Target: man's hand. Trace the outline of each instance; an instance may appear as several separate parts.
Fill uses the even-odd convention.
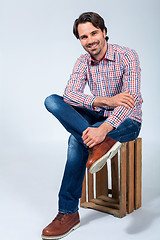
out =
[[[115,107],[119,106],[123,106],[127,108],[133,108],[135,104],[135,102],[134,98],[129,92],[129,90],[126,90],[126,91],[116,95],[112,97],[97,97],[94,101],[92,106],[94,107],[99,106],[97,107],[106,106]]]
[[[101,143],[105,138],[108,132],[109,132],[114,129],[113,128],[109,123],[103,122],[105,123],[101,124],[98,128],[90,127],[89,127],[83,132],[82,137],[84,144],[88,146],[90,148],[91,148],[98,144],[99,143]]]

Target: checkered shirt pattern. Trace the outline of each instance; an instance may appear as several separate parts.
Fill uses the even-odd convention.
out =
[[[143,121],[142,120],[142,112],[141,107],[143,102],[140,91],[141,71],[139,60],[137,53],[133,50],[128,48],[119,46],[115,44],[111,44],[107,43],[107,51],[105,56],[102,61],[97,61],[92,59],[89,53],[81,55],[76,62],[74,68],[64,92],[63,99],[71,105],[76,106],[82,107],[98,111],[105,109],[104,116],[107,117],[106,121],[114,127],[117,128],[126,118],[130,118],[139,122]],[[114,108],[109,106],[97,107],[93,108],[92,106],[93,102],[96,97],[112,97],[129,89],[131,95],[135,98],[135,106],[129,109],[123,106],[119,106]],[[85,94],[84,91],[86,84],[88,84],[92,95]]]

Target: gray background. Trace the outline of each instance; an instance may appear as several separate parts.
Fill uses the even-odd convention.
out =
[[[62,94],[74,64],[79,55],[84,52],[79,41],[73,36],[72,31],[73,21],[84,11],[95,11],[103,17],[108,28],[109,42],[129,47],[134,49],[139,53],[142,71],[142,95],[144,100],[143,109],[143,127],[140,135],[143,139],[143,208],[120,220],[108,215],[90,210],[80,209],[82,222],[81,227],[65,239],[72,239],[84,237],[88,239],[110,237],[115,240],[118,236],[122,239],[141,239],[145,237],[149,239],[158,239],[160,215],[159,203],[160,197],[159,179],[160,157],[159,139],[160,127],[159,121],[160,117],[159,106],[160,99],[159,94],[159,63],[160,47],[159,43],[160,13],[160,1],[156,0],[149,1],[141,0],[127,1],[109,0],[82,0],[78,2],[71,0],[66,1],[42,0],[30,0],[26,1],[18,0],[0,0],[0,160],[1,210],[0,226],[1,238],[6,239],[40,239],[41,229],[57,214],[57,196],[62,176],[66,158],[66,152],[68,135],[60,124],[45,109],[43,103],[46,96],[53,93]]]

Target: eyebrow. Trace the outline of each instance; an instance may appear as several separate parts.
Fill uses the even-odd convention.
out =
[[[88,36],[86,35],[81,35],[83,36],[79,36],[79,38],[83,38]]]
[[[95,30],[90,33],[97,33],[98,31],[99,30]]]

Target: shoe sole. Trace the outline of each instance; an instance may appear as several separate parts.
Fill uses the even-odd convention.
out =
[[[110,150],[98,160],[90,167],[89,172],[92,174],[97,172],[103,168],[106,163],[108,158],[110,158],[110,159],[114,157],[120,148],[122,144],[120,142],[116,142]]]
[[[51,239],[49,240],[55,239],[59,239],[64,237],[71,233],[72,231],[77,229],[80,225],[80,223],[79,223],[72,228],[66,233],[62,235],[58,236],[46,236],[42,235],[42,237],[41,235],[42,239]]]

